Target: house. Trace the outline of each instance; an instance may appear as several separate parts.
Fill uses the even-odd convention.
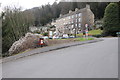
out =
[[[95,20],[95,28],[97,29],[101,29],[103,26],[103,20]]]
[[[78,34],[82,32],[82,31],[86,29],[85,25],[87,24],[88,26],[88,30],[93,29],[94,21],[94,15],[92,11],[91,10],[89,5],[86,5],[86,7],[82,9],[80,9],[76,8],[75,11],[71,11],[70,9],[69,13],[64,15],[60,14],[60,17],[51,23],[53,25],[56,27],[56,35],[61,36],[64,34]]]
[[[48,32],[48,27],[42,26],[38,27],[34,26],[30,26],[29,29],[31,32],[38,31],[41,33]]]
[[[29,29],[31,32],[35,32],[36,31],[41,33],[45,33],[46,32],[51,31],[55,32],[55,28],[53,26],[52,28],[48,26],[40,26],[38,27],[34,26],[30,26]]]

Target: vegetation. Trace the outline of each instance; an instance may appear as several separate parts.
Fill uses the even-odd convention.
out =
[[[89,37],[87,38],[75,38],[75,40],[80,41],[85,41],[90,40],[94,40],[94,38]]]
[[[56,40],[73,40],[74,39],[76,41],[84,41],[89,40],[93,40],[95,38],[90,37],[86,38],[80,37],[76,38],[70,38],[58,39]]]
[[[120,8],[118,4],[119,3],[111,3],[106,7],[105,11],[103,25],[103,35],[106,36],[116,36],[116,32],[119,32],[120,30],[120,19],[119,15],[120,17],[119,8]]]
[[[107,2],[61,2],[59,3],[55,2],[51,5],[50,4],[44,5],[40,6],[42,7],[36,7],[28,10],[26,11],[31,11],[34,15],[35,19],[34,23],[35,21],[35,26],[39,26],[41,25],[43,26],[49,23],[53,20],[54,20],[60,16],[60,14],[64,14],[63,15],[68,13],[70,9],[71,10],[73,11],[76,9],[74,8],[82,9],[80,8],[85,8],[87,3],[88,4],[89,4],[91,9],[95,15],[95,19],[99,19],[103,18],[104,12],[104,11],[106,7],[109,3]]]
[[[94,36],[97,35],[101,35],[103,31],[104,30],[97,29],[99,30],[92,30],[88,32],[88,35]],[[83,33],[79,33],[81,34],[77,34],[77,36],[83,36]]]
[[[87,33],[90,35],[98,35],[102,34],[103,30],[97,29],[99,30],[92,30]]]
[[[85,7],[87,3],[88,4],[89,4],[92,10],[95,15],[95,18],[98,19],[102,18],[104,14],[104,10],[105,8],[108,4],[108,1],[107,3],[99,2],[83,2],[85,3],[81,2],[59,2],[61,3],[54,2],[51,6],[50,4],[39,6],[41,7],[34,7],[34,8],[23,11],[19,8],[13,7],[15,8],[7,7],[6,7],[4,11],[5,11],[2,15],[3,20],[2,23],[3,24],[2,27],[2,50],[3,54],[7,52],[11,45],[20,38],[25,35],[25,33],[29,31],[29,26],[34,25],[40,27],[38,26],[42,26],[46,25],[52,21],[59,17],[60,14],[65,14],[69,12],[69,10],[75,10],[75,8],[79,8],[80,9]]]
[[[21,37],[24,36],[25,33],[29,30],[29,26],[33,24],[34,22],[34,18],[32,17],[33,15],[29,12],[25,11],[21,11],[20,8],[13,8],[7,7],[6,6],[5,11],[2,15],[3,18],[2,23],[2,51],[4,55],[6,51],[7,52],[11,45]]]
[[[42,34],[44,35],[42,36],[48,36],[48,32],[46,32]]]

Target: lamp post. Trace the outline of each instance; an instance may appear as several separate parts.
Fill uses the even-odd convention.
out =
[[[75,32],[74,35],[76,39],[77,28],[78,26],[78,16],[76,12],[74,14],[74,24]],[[76,26],[76,24],[77,24],[77,25]]]
[[[75,31],[74,32],[74,36],[76,39],[76,28],[75,21],[76,17],[75,19],[75,12],[74,14],[73,18],[74,16],[73,22]]]

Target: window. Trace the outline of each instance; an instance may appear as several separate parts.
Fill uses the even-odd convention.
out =
[[[77,23],[77,18],[76,21]]]
[[[79,22],[81,22],[81,18],[79,18]]]
[[[77,24],[74,25],[77,27]]]
[[[72,22],[73,24],[73,19]]]
[[[79,23],[79,27],[81,27],[81,23]]]
[[[81,13],[79,13],[79,18],[81,15]]]
[[[71,22],[68,22],[69,25]]]
[[[70,26],[73,28],[74,28],[74,25]]]
[[[74,15],[72,15],[72,18],[74,18]]]
[[[70,15],[68,18],[70,19]]]
[[[76,16],[77,18],[77,13]]]

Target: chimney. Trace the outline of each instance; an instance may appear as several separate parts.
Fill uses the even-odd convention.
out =
[[[78,11],[78,8],[75,8],[75,11]]]
[[[86,8],[89,9],[90,9],[90,5],[86,4]]]
[[[69,14],[70,13],[73,11],[69,10]]]

